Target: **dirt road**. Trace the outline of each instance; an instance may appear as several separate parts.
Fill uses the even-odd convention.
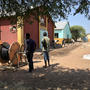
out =
[[[76,43],[72,45],[69,45],[63,48],[59,48],[51,50],[50,53],[51,66],[47,68],[43,68],[44,63],[43,60],[43,56],[39,55],[42,53],[38,52],[35,52],[34,61],[34,65],[35,69],[32,73],[28,73],[28,65],[20,68],[16,71],[6,70],[8,71],[0,71],[0,90],[90,90],[90,60],[87,60],[83,59],[83,55],[88,54],[90,54],[90,43]]]

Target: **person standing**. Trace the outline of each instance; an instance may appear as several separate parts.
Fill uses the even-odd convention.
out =
[[[44,36],[41,42],[42,44],[42,49],[44,57],[45,68],[47,67],[47,63],[48,61],[48,66],[50,66],[49,55],[50,42],[50,39],[48,37],[46,32],[44,32],[43,35]]]
[[[25,44],[26,48],[26,53],[29,64],[29,72],[33,72],[31,71],[34,70],[33,61],[33,54],[36,48],[36,44],[35,41],[30,38],[30,34],[28,33],[26,33],[26,41],[25,42],[26,46]]]
[[[63,39],[62,43],[62,47],[65,47],[65,39]]]

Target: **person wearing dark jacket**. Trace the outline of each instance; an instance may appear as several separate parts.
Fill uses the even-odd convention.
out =
[[[29,64],[29,72],[32,72],[33,68],[34,70],[33,61],[33,54],[36,48],[36,44],[35,41],[30,38],[30,34],[28,33],[26,33],[26,46],[25,44],[26,49],[26,53]]]

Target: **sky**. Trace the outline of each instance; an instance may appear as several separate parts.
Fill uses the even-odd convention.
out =
[[[68,18],[68,22],[69,20],[70,27],[76,25],[82,26],[85,30],[87,35],[87,33],[90,33],[90,20],[87,19],[84,15],[78,14],[74,16],[73,15],[69,15]]]

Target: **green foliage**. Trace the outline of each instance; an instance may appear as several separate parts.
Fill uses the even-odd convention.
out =
[[[76,42],[78,38],[82,38],[86,35],[85,30],[82,26],[79,26],[75,25],[77,26],[73,26],[70,28],[72,35],[72,37]]]
[[[75,9],[74,15],[78,13],[79,13],[83,14],[89,18],[90,16],[90,0],[0,0],[0,16],[4,17],[7,16],[16,15],[16,17],[19,16],[25,16],[25,17],[31,14],[35,16],[35,18],[36,20],[38,16],[41,15],[51,15],[51,17],[53,17],[55,19],[59,18],[60,19],[65,18],[63,19],[67,18],[68,14],[70,14],[72,8]],[[35,11],[34,13],[32,9],[35,9]],[[40,9],[37,8],[40,7]],[[34,14],[37,13],[36,15]]]
[[[76,13],[84,14],[89,20],[90,18],[90,0],[77,0],[78,4],[77,2],[77,9],[76,7],[74,15],[78,14]]]

